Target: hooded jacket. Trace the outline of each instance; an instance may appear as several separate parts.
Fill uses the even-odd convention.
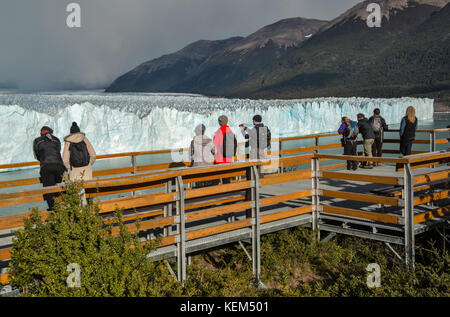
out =
[[[65,144],[64,142],[63,158],[64,166],[69,170],[69,176],[70,180],[78,180],[82,179],[84,180],[88,180],[92,179],[92,166],[96,159],[96,153],[90,142],[82,132],[78,132],[69,135],[64,138]],[[90,161],[88,165],[83,167],[71,167],[70,162],[70,153],[69,148],[71,143],[79,143],[83,141],[86,143],[87,149],[90,157]]]
[[[255,125],[252,129],[246,128],[240,130],[246,141],[245,147],[250,147],[253,149],[259,149],[263,150],[271,147],[270,141],[271,137],[271,133],[269,129],[262,123]]]
[[[380,115],[373,115],[369,120],[369,124],[372,126],[376,118],[379,118],[381,123],[381,128],[379,132],[374,131],[375,137],[382,140],[384,139],[384,132],[387,131],[388,131],[388,126],[386,123],[384,118]]]
[[[190,155],[192,166],[198,166],[209,165],[213,163],[214,158],[213,154],[215,153],[214,144],[212,141],[212,139],[204,135],[197,135],[192,139],[190,147]]]
[[[41,166],[52,164],[63,164],[60,151],[61,151],[61,144],[60,140],[49,132],[35,139],[33,143],[33,153],[35,158],[39,161]]]
[[[370,124],[368,119],[366,118],[362,118],[364,119],[358,120],[358,123],[359,131],[362,135],[364,140],[371,139],[375,139],[375,134],[371,125]]]
[[[232,163],[234,158],[230,157],[228,158],[223,156],[222,150],[223,146],[224,137],[226,133],[231,132],[235,139],[235,135],[229,127],[228,125],[222,125],[216,132],[213,140],[215,147],[215,163],[218,164]]]

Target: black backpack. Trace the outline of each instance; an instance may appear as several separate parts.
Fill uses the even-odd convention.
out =
[[[269,128],[265,126],[263,126],[258,128],[258,133],[257,131],[258,139],[258,148],[261,149],[271,148],[271,132]],[[267,140],[266,141],[265,145],[264,142],[259,142],[264,140],[265,140]]]
[[[70,143],[69,149],[70,155],[70,163],[72,167],[83,167],[89,165],[90,160],[90,156],[87,147],[86,142],[82,141],[78,143]]]
[[[236,155],[237,151],[237,140],[233,133],[229,130],[224,136],[224,138],[222,144],[222,156],[225,158],[232,158]],[[233,151],[227,152],[227,150],[230,150],[233,149]]]

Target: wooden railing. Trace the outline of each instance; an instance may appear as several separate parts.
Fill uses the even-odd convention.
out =
[[[98,178],[116,175],[133,174],[143,172],[162,170],[177,167],[189,167],[191,162],[170,162],[138,166],[135,159],[140,156],[167,154],[174,152],[183,153],[190,149],[184,148],[178,149],[137,152],[101,155],[97,156],[97,160],[105,160],[119,158],[130,158],[130,166],[119,168],[103,170],[93,170],[93,177]],[[328,133],[306,136],[292,137],[275,139],[271,140],[273,144],[279,143],[279,149],[268,153],[271,156],[285,157],[310,152],[318,153],[325,150],[336,149],[341,147],[341,143],[321,144],[320,140],[326,138],[340,136],[336,133]],[[435,130],[418,130],[417,133],[426,133],[430,134],[429,140],[417,140],[413,142],[416,144],[430,144],[430,152],[436,151],[436,145],[449,143],[449,139],[436,139],[436,133],[450,131],[450,129],[437,129]],[[0,181],[0,189],[26,186],[40,184],[39,177],[5,181]],[[16,169],[18,168],[39,166],[39,162],[34,162],[16,163],[0,165],[0,170]],[[299,141],[301,140],[314,140],[314,146],[300,147],[287,149],[284,144],[291,141]],[[399,150],[383,149],[384,154],[400,154]],[[246,159],[249,155],[240,154],[235,160],[241,161]],[[399,143],[399,139],[385,139],[384,143]],[[287,161],[285,165],[280,165],[281,169],[291,166]],[[417,154],[424,153],[423,151],[413,151],[412,154]],[[397,132],[400,130],[390,130],[386,132]],[[238,143],[241,148],[245,143]]]

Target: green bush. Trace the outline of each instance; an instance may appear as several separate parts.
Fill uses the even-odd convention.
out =
[[[155,243],[141,244],[138,235],[129,232],[123,222],[121,212],[117,211],[112,219],[120,227],[119,235],[111,235],[112,225],[104,226],[102,217],[98,213],[98,206],[90,201],[83,207],[80,193],[82,183],[72,183],[67,185],[65,193],[56,202],[53,213],[44,221],[37,209],[33,209],[31,217],[25,220],[24,228],[16,231],[11,254],[10,273],[11,285],[19,288],[24,296],[168,296],[181,294],[181,287],[170,275],[162,262],[153,262],[145,257],[156,247]],[[71,272],[66,269],[70,263],[77,263],[81,269],[81,280],[80,287],[69,287],[67,281]]]
[[[10,279],[12,285],[19,288],[24,296],[228,296],[291,296],[295,297],[310,296],[353,297],[390,296],[415,296],[450,297],[450,257],[448,251],[444,251],[433,243],[432,237],[422,236],[416,247],[416,267],[414,272],[407,271],[404,265],[382,243],[360,238],[339,235],[329,242],[318,242],[310,229],[300,227],[261,236],[262,281],[267,289],[258,290],[253,282],[252,264],[238,244],[193,256],[193,263],[187,267],[188,278],[183,286],[172,277],[163,261],[153,262],[145,257],[156,247],[157,241],[142,246],[137,235],[128,231],[122,219],[121,213],[117,211],[113,220],[120,229],[118,235],[111,236],[112,225],[104,227],[103,220],[98,214],[98,206],[90,202],[83,207],[79,193],[81,183],[67,185],[65,194],[55,203],[55,210],[44,222],[36,208],[23,227],[15,233],[10,266]],[[369,263],[378,263],[381,269],[381,288],[369,288],[366,283],[369,273],[366,269]],[[77,263],[81,268],[81,287],[68,288],[67,279],[72,272],[67,272],[67,265]],[[246,246],[247,250],[251,253],[251,246]],[[401,255],[401,248],[396,248]]]

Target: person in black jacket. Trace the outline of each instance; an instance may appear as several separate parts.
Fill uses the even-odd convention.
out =
[[[369,120],[370,125],[371,125],[375,135],[374,143],[372,147],[372,155],[375,157],[382,157],[382,149],[384,137],[384,131],[388,131],[388,126],[385,121],[385,120],[380,114],[380,110],[381,109],[377,108],[374,110],[374,114]],[[383,166],[383,163],[376,163],[373,165],[378,166]]]
[[[418,125],[418,121],[415,115],[415,107],[409,106],[404,117],[402,118],[400,126],[400,151],[404,157],[405,156],[411,155],[412,145],[415,138],[415,133]]]
[[[358,136],[356,132],[355,135],[351,135],[351,129],[352,123],[349,118],[347,117],[342,117],[341,124],[337,132],[343,136],[341,140],[342,146],[344,147],[344,151],[343,155],[357,156],[357,138]],[[352,170],[356,171],[358,167],[357,161],[347,161],[347,170]],[[353,124],[357,125],[354,121]]]
[[[61,144],[59,139],[53,135],[53,130],[45,125],[40,132],[41,136],[35,139],[33,143],[33,152],[34,156],[40,163],[40,180],[44,187],[53,186],[62,182],[62,178],[63,174],[66,170],[63,163],[61,155]],[[44,198],[47,202],[49,210],[53,210],[55,193],[51,193],[49,194],[43,194]]]
[[[372,157],[372,146],[374,142],[375,136],[373,129],[369,122],[370,121],[366,118],[365,118],[364,114],[361,113],[357,115],[359,131],[362,135],[363,136],[363,140],[364,152],[367,157]],[[366,163],[365,161],[362,166],[362,167],[371,169],[372,167],[373,169],[373,163],[371,162]]]
[[[246,140],[246,144],[245,145],[247,148],[250,147],[250,160],[261,159],[265,159],[265,150],[271,147],[271,133],[268,127],[265,126],[262,122],[262,115],[254,115],[253,120],[254,128],[249,129],[243,124],[240,125],[242,135],[243,135]]]

